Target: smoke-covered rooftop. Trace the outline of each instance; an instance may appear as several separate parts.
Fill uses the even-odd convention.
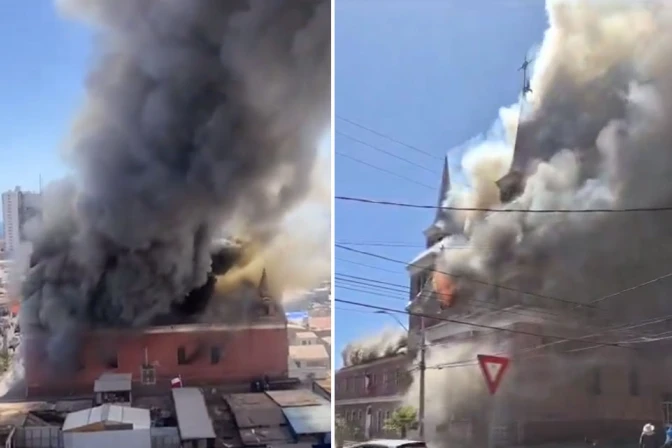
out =
[[[377,335],[349,343],[342,351],[343,366],[348,367],[370,363],[380,359],[392,357],[406,353],[408,345],[408,335],[404,332],[397,330],[387,330]]]

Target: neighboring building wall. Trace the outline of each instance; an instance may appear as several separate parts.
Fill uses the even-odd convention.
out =
[[[118,331],[114,332],[100,332],[89,334],[82,352],[83,369],[71,376],[54,375],[45,362],[45,345],[42,339],[34,335],[24,335],[26,384],[28,396],[39,396],[53,392],[74,394],[93,393],[93,383],[103,372],[132,373],[134,383],[141,383],[141,373],[145,364],[155,367],[156,387],[169,389],[171,379],[180,375],[185,386],[249,381],[267,375],[272,378],[287,378],[288,349],[286,328],[284,324],[258,324],[246,328],[242,327],[198,325],[154,328],[141,332]],[[117,368],[110,366],[116,358]],[[178,359],[182,354],[184,359]]]
[[[572,342],[550,345],[545,350],[537,347],[555,340],[532,335],[482,330],[465,330],[464,326],[445,324],[433,328],[427,333],[437,338],[428,338],[428,344],[449,344],[457,348],[461,344],[468,344],[471,350],[478,350],[515,357],[495,396],[489,396],[479,367],[474,364],[441,370],[441,385],[458,384],[461,392],[457,394],[442,387],[432,392],[431,399],[440,405],[428,403],[426,430],[427,440],[438,440],[487,446],[488,427],[496,445],[502,446],[582,440],[586,437],[601,440],[626,440],[639,432],[645,423],[652,422],[660,427],[664,422],[672,420],[672,390],[667,373],[672,367],[672,360],[658,354],[668,352],[669,348],[661,347],[649,353],[614,347],[585,349],[591,344]],[[515,331],[536,334],[561,334],[567,337],[580,337],[586,334],[577,328],[560,331],[558,327],[528,322],[517,322],[507,327]],[[445,410],[440,414],[431,412],[433,407]],[[427,364],[433,365],[431,354]]]
[[[405,355],[394,356],[359,365],[345,367],[336,372],[334,383],[335,389],[335,406],[336,414],[345,421],[348,427],[356,432],[355,437],[359,439],[372,438],[398,437],[398,435],[384,429],[385,420],[402,404],[403,396],[411,384],[412,378],[409,370],[411,366],[410,359]]]
[[[152,441],[150,433],[150,429],[137,429],[133,430],[95,431],[87,432],[69,432],[63,433],[63,448],[116,448],[120,447],[129,448],[152,448]]]

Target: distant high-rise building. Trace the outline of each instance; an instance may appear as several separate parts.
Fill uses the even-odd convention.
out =
[[[39,193],[22,191],[18,186],[15,189],[2,193],[2,218],[4,230],[5,250],[10,256],[15,255],[22,244],[27,242],[25,231],[25,224],[32,219],[40,215],[42,195]]]

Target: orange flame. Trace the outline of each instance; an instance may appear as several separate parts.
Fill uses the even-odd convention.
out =
[[[448,308],[452,306],[456,289],[456,287],[449,275],[438,272],[434,272],[432,279],[434,291],[440,304],[441,308]]]

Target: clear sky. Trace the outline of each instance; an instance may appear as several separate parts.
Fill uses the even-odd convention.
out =
[[[61,176],[65,169],[60,159],[59,153],[78,105],[83,95],[83,83],[90,56],[91,39],[87,30],[58,16],[52,0],[22,0],[4,2],[0,16],[0,117],[0,192],[19,186],[25,189],[38,189],[40,174],[45,183]]]
[[[490,128],[500,108],[516,102],[522,83],[519,68],[526,54],[541,42],[547,24],[543,0],[336,0],[336,115],[336,189],[336,195],[435,205],[438,198],[443,155],[452,153],[453,174],[459,170],[459,150],[454,149]],[[408,262],[424,249],[423,230],[432,223],[433,211],[343,202],[336,200],[335,241],[357,249]],[[408,299],[408,278],[404,265],[336,248],[336,268],[335,298],[403,309]],[[392,318],[350,305],[336,303],[336,367],[341,365],[340,352],[349,341],[374,334],[387,327],[397,326]],[[346,119],[431,154],[425,154],[392,142],[350,123]],[[355,277],[401,285],[374,289]],[[394,155],[386,154],[357,142],[353,138],[375,146]],[[352,156],[372,166],[353,161]],[[394,157],[409,159],[412,164]],[[407,324],[407,316],[399,315]]]

